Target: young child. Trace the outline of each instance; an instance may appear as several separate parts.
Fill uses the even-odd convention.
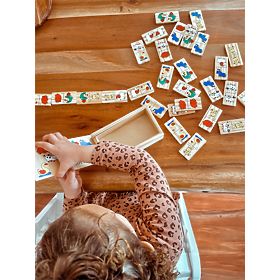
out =
[[[79,146],[70,142],[59,133],[44,135],[43,141],[35,143],[37,147],[43,148],[57,157],[60,163],[57,178],[64,191],[64,215],[50,225],[36,249],[36,279],[61,279],[65,280],[84,279],[176,279],[175,267],[182,251],[183,243],[183,236],[177,203],[178,195],[172,194],[165,176],[156,161],[145,151],[141,149],[108,141],[104,141],[99,144],[91,146]],[[85,192],[82,187],[82,181],[78,172],[72,168],[79,162],[84,162],[128,172],[135,184],[135,192]]]

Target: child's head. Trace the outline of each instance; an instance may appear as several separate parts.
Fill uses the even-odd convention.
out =
[[[51,224],[36,248],[36,280],[51,279],[56,280],[117,279],[115,280],[124,279],[176,279],[176,273],[173,272],[172,264],[165,260],[164,266],[151,245],[141,242],[128,222],[117,214],[110,210],[96,205],[85,205],[71,209],[60,218]]]

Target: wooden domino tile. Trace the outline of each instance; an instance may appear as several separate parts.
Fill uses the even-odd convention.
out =
[[[237,100],[238,86],[238,82],[234,81],[225,81],[224,92],[223,101],[223,105],[232,106],[236,106]]]
[[[169,11],[165,12],[161,12],[155,13],[155,18],[156,24],[161,24],[174,23],[180,21],[180,18],[179,11]]]
[[[205,130],[210,133],[214,127],[216,123],[222,112],[222,110],[212,104],[211,103],[208,109],[204,115],[200,123],[199,122],[199,127]]]
[[[211,76],[209,76],[200,81],[200,82],[203,88],[207,94],[211,101],[211,102],[215,102],[223,98],[223,95],[215,82]]]
[[[168,109],[167,108],[167,107],[162,104],[158,101],[152,97],[148,95],[147,95],[141,103],[142,106],[145,106],[149,108],[154,115],[160,118],[162,118]]]
[[[52,95],[51,94],[37,93],[35,95],[35,106],[50,106],[52,105],[51,100]]]
[[[210,35],[205,33],[199,32],[198,33],[192,47],[191,52],[192,53],[196,55],[202,56],[204,53],[208,42],[210,37]]]
[[[229,62],[231,67],[235,67],[242,66],[243,64],[242,58],[240,53],[239,48],[237,43],[233,43],[229,44],[225,44],[225,48],[227,55],[229,59]]]
[[[182,39],[184,34],[187,27],[187,25],[181,22],[177,22],[173,29],[168,38],[168,42],[169,42],[175,45],[179,45]]]
[[[142,40],[138,40],[138,41],[131,43],[131,46],[135,56],[138,64],[143,64],[150,61],[150,58],[148,54],[144,44]]]
[[[237,97],[241,104],[245,107],[245,89],[243,92],[238,95],[238,97]]]
[[[227,80],[228,78],[228,57],[224,56],[215,56],[215,60],[214,75],[214,79],[217,80]]]
[[[143,83],[128,89],[127,92],[129,96],[130,100],[134,100],[142,97],[149,94],[153,93],[154,91],[152,84],[150,81],[148,81]]]
[[[173,74],[174,68],[173,66],[162,64],[159,76],[158,78],[157,87],[160,88],[167,90],[169,89],[171,82]]]
[[[143,34],[142,33],[142,37],[146,45],[150,44],[158,40],[167,36],[168,36],[168,34],[164,27],[162,26],[159,27],[154,29],[147,32]]]
[[[236,119],[221,121],[218,122],[219,130],[220,130],[220,134],[228,134],[245,132],[245,119],[243,118],[239,118],[241,119]]]
[[[189,13],[192,24],[198,31],[206,31],[206,27],[201,10],[192,10],[194,11],[190,11]]]
[[[160,62],[165,62],[169,61],[173,59],[168,43],[166,39],[167,38],[163,38],[156,41],[155,42],[156,49],[160,60]]]

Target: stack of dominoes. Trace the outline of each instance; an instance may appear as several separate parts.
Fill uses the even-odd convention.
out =
[[[167,111],[171,119],[164,123],[165,126],[179,144],[185,143],[183,147],[179,150],[180,154],[189,160],[199,151],[206,141],[197,131],[192,136],[175,117],[192,114],[202,109],[202,105],[201,90],[194,87],[190,83],[198,77],[184,57],[170,65],[165,64],[173,60],[173,57],[168,43],[190,50],[192,54],[203,56],[209,39],[210,35],[205,33],[206,27],[201,10],[194,10],[189,12],[191,24],[185,24],[180,21],[180,15],[178,11],[171,11],[155,13],[155,18],[156,24],[162,25],[141,35],[142,39],[131,43],[131,47],[135,56],[137,63],[140,65],[151,61],[150,57],[145,46],[154,43],[161,65],[157,82],[157,88],[169,91],[175,68],[181,77],[174,85],[173,91],[181,95],[181,98],[175,98],[174,103],[165,105],[149,95],[155,92],[151,81],[147,81],[125,90],[95,91],[75,92],[77,91],[61,92],[54,92],[51,94],[35,94],[35,104],[39,106],[47,106],[63,104],[90,104],[107,103],[128,102],[128,96],[132,102],[139,98],[144,97],[140,104],[150,109],[153,114],[159,118],[163,118]],[[237,42],[224,45],[227,56],[215,56],[214,65],[214,79],[211,75],[201,80],[200,84],[212,103],[222,99],[222,105],[235,107],[238,99],[244,107],[245,105],[245,90],[238,95],[238,81],[228,81],[229,73],[229,67],[235,67],[242,66],[243,63]],[[199,124],[198,127],[210,133],[213,129],[223,111],[218,107],[210,104]],[[245,118],[228,120],[217,122],[221,135],[240,132],[245,132]],[[163,25],[175,23],[174,27],[169,36]],[[214,80],[225,81],[223,94]]]

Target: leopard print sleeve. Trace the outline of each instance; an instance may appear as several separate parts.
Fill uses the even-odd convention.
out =
[[[108,141],[104,141],[94,147],[91,160],[94,165],[104,166],[122,171],[128,172],[134,181],[135,185],[135,190],[137,194],[141,208],[141,212],[137,219],[136,226],[136,231],[141,240],[147,241],[164,254],[167,254],[172,261],[176,262],[181,254],[183,243],[183,236],[179,214],[177,205],[173,197],[167,180],[161,169],[157,163],[148,152],[138,148]]]

